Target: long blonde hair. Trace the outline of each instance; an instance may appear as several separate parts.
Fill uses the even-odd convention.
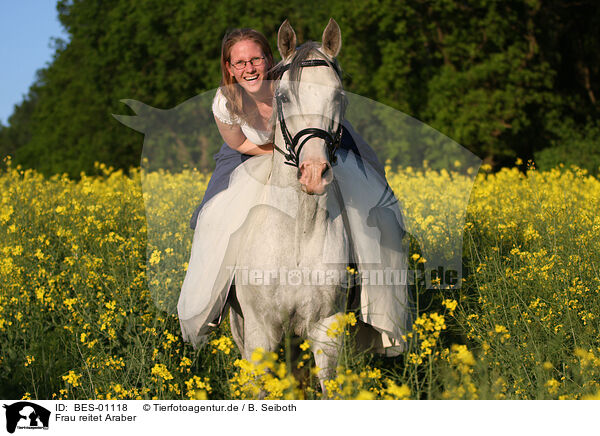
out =
[[[264,55],[267,68],[267,81],[272,79],[271,69],[274,64],[272,52],[267,39],[262,33],[250,28],[238,28],[230,31],[224,36],[221,48],[221,69],[222,73],[221,90],[227,101],[227,108],[231,114],[245,121],[248,121],[248,114],[244,107],[244,91],[242,87],[238,85],[237,81],[229,72],[227,68],[227,63],[230,62],[230,57],[232,48],[238,41],[248,40],[252,41],[259,45]]]

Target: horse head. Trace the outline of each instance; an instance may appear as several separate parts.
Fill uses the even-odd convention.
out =
[[[274,68],[279,70],[280,78],[275,95],[277,119],[276,146],[285,156],[287,164],[297,167],[297,176],[302,190],[309,194],[323,194],[327,186],[333,179],[331,166],[335,161],[335,152],[340,143],[342,128],[341,123],[344,115],[345,101],[341,78],[341,72],[336,59],[341,47],[341,31],[336,21],[331,18],[323,33],[321,45],[309,41],[296,49],[296,34],[286,19],[278,31],[278,48],[283,61]]]

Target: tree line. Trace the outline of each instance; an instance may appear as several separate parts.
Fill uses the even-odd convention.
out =
[[[399,110],[426,123],[464,146],[493,166],[512,165],[517,157],[550,166],[560,161],[576,163],[595,172],[600,164],[600,127],[598,123],[600,88],[600,41],[596,35],[600,24],[600,10],[594,0],[479,0],[329,1],[306,0],[249,2],[238,0],[209,1],[205,0],[61,0],[57,2],[58,17],[70,37],[68,41],[55,40],[53,61],[39,72],[25,99],[14,110],[6,126],[0,125],[0,155],[11,155],[14,162],[36,169],[48,175],[65,172],[76,178],[80,172],[93,173],[95,160],[120,168],[139,165],[142,146],[142,135],[122,125],[110,114],[132,113],[119,101],[124,98],[136,99],[156,108],[170,109],[199,94],[218,86],[220,79],[220,41],[227,30],[236,27],[253,27],[263,32],[275,49],[277,28],[288,17],[300,41],[319,39],[329,17],[334,17],[342,29],[343,45],[339,60],[344,72],[344,88]],[[197,141],[190,151],[190,165],[209,171],[214,165],[211,156],[221,146],[218,140]],[[398,149],[392,141],[376,150],[380,156],[398,162]]]

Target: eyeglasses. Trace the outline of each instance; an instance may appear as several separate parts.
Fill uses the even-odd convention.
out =
[[[252,66],[257,67],[263,65],[265,58],[263,57],[255,57],[247,61],[241,60],[231,64],[236,70],[240,70],[240,71],[245,69],[248,62],[252,64]]]

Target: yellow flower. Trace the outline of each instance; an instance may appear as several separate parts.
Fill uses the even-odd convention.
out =
[[[368,370],[366,374],[367,377],[373,379],[380,379],[382,374],[381,375],[381,370],[376,368],[372,369],[371,370],[368,366],[367,368]]]
[[[453,359],[455,363],[460,364],[467,366],[472,366],[475,364],[475,360],[472,354],[465,345],[461,345],[453,344],[451,348],[453,355]]]
[[[500,339],[503,344],[507,338],[508,340],[511,336],[506,327],[496,324],[494,330],[497,334],[501,335]],[[492,331],[489,333],[493,335]]]
[[[151,375],[157,376],[166,381],[167,380],[171,380],[174,378],[173,377],[164,364],[155,364],[151,371]]]
[[[220,338],[212,340],[210,343],[214,348],[212,351],[213,354],[217,353],[217,351],[221,351],[226,355],[230,354],[233,347],[233,342],[229,337],[225,336],[221,336]]]
[[[398,386],[394,381],[390,380],[386,380],[387,387],[384,391],[384,398],[387,399],[402,400],[406,400],[410,398],[411,391],[409,387],[405,385]]]
[[[546,381],[545,385],[548,389],[549,394],[556,394],[558,391],[560,386],[560,382],[552,378],[547,381]]]
[[[160,262],[161,258],[161,251],[159,250],[154,250],[151,255],[149,261],[150,265],[155,266],[153,265],[157,265]]]
[[[201,378],[197,376],[193,376],[193,377],[185,382],[187,390],[187,397],[191,399],[207,400],[207,393],[211,393],[212,389],[209,383],[210,381],[208,377]]]
[[[504,326],[500,325],[495,325],[495,332],[498,333],[505,333],[509,331]]]
[[[62,377],[63,380],[74,387],[80,386],[80,384],[79,379],[82,377],[81,374],[76,374],[74,371],[70,370],[68,374],[63,376]]]
[[[600,390],[595,393],[596,394],[586,395],[582,396],[581,400],[600,400]]]
[[[258,362],[262,360],[264,355],[265,355],[265,351],[262,347],[258,347],[252,352],[251,356],[251,360],[255,362]]]
[[[207,392],[204,390],[194,390],[193,393],[193,398],[196,400],[207,400],[208,398]]]
[[[373,400],[375,399],[375,395],[371,392],[365,390],[361,390],[358,394],[354,399],[355,400]]]
[[[71,311],[73,308],[73,306],[76,302],[77,304],[77,298],[68,298],[64,300],[63,301],[64,305],[68,307]]]
[[[451,315],[452,315],[456,308],[458,303],[457,302],[456,300],[448,299],[444,299],[442,303],[449,311]]]
[[[352,326],[356,325],[357,321],[354,312],[350,312],[344,315],[336,314],[336,321],[332,322],[327,330],[327,335],[332,338],[334,338],[343,333],[348,325]],[[348,332],[345,333],[349,334]]]

